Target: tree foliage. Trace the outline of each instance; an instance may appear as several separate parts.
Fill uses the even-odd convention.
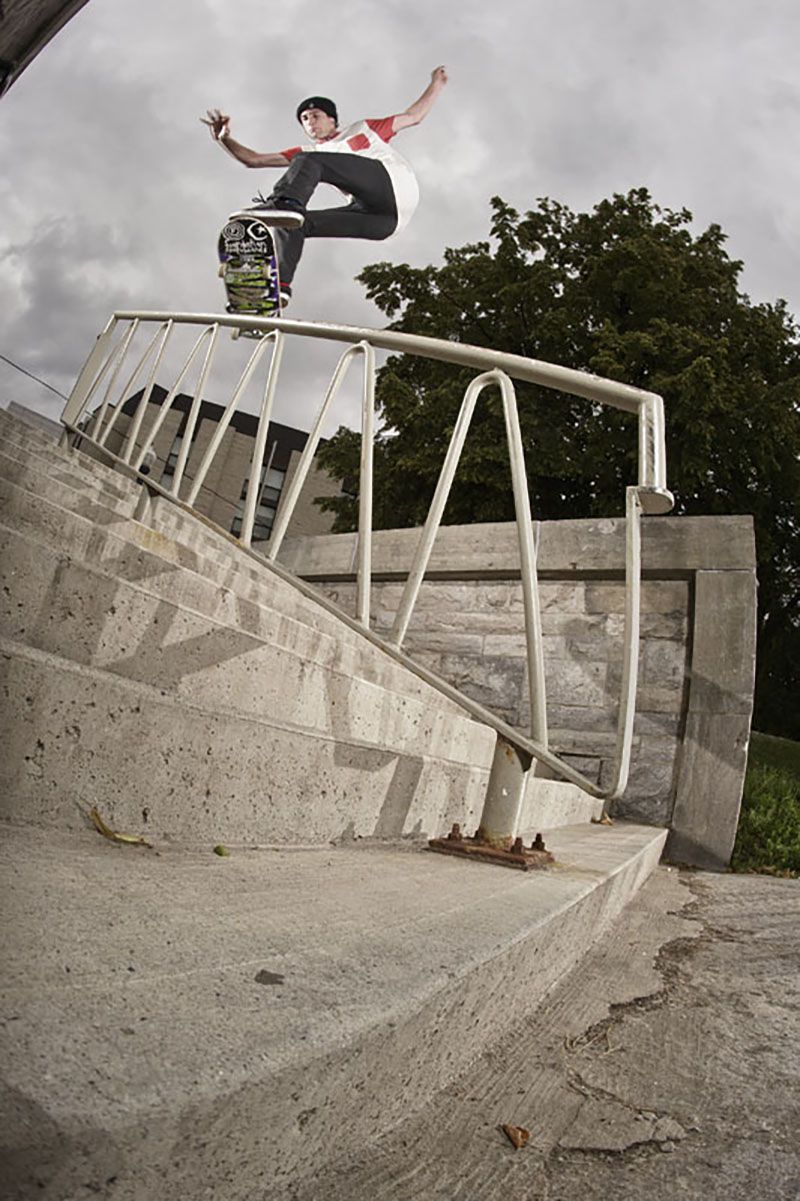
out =
[[[724,232],[715,224],[694,235],[689,211],[659,208],[643,188],[602,201],[590,213],[577,213],[548,198],[523,215],[495,197],[489,240],[444,250],[442,266],[418,268],[381,262],[366,268],[359,277],[370,297],[391,320],[390,328],[511,352],[592,372],[662,394],[666,409],[668,477],[679,514],[752,514],[755,520],[759,574],[759,676],[757,721],[763,729],[798,737],[796,690],[800,647],[798,567],[800,560],[800,343],[796,326],[783,301],[754,305],[738,286],[742,264],[726,255]],[[622,513],[625,485],[635,481],[636,423],[623,414],[529,385],[517,385],[534,517],[548,519]],[[377,400],[383,425],[375,446],[375,527],[415,526],[423,522],[465,389],[474,372],[411,356],[393,356],[378,373]],[[498,393],[485,391],[473,422],[445,516],[448,524],[512,519],[513,509],[504,426]],[[336,530],[353,529],[356,521],[359,436],[342,427],[323,451],[323,464],[351,488],[345,495],[322,503],[336,512]]]

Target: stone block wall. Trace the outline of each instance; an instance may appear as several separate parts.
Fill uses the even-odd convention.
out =
[[[643,521],[643,573],[639,679],[631,772],[625,796],[615,806],[617,816],[672,827],[671,852],[683,861],[719,867],[729,860],[738,817],[752,704],[755,624],[755,554],[751,518],[655,518]],[[536,527],[550,737],[552,748],[591,778],[605,784],[613,767],[621,674],[624,612],[624,520],[545,522]],[[522,598],[515,526],[494,524],[442,529],[403,645],[410,655],[514,726],[527,731],[530,723]],[[288,542],[280,559],[352,615],[355,603],[355,536],[331,535]],[[383,531],[374,535],[371,623],[378,634],[390,630],[419,531]]]

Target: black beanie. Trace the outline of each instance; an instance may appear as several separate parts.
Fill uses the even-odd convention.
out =
[[[334,120],[338,125],[338,115],[336,107],[333,101],[327,98],[319,96],[314,96],[306,99],[299,104],[296,113],[297,120],[300,121],[302,113],[307,110],[313,108],[317,108],[324,112]]]

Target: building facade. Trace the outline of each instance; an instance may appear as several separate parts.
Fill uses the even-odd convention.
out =
[[[194,506],[211,521],[236,537],[241,534],[243,514],[259,417],[237,410],[232,416]],[[268,542],[286,493],[296,471],[308,437],[307,433],[278,422],[270,422],[260,477],[260,486],[252,539],[254,546]],[[152,479],[171,490],[176,468],[186,434],[193,398],[185,394],[176,395],[152,445],[155,456],[150,472]],[[315,504],[316,498],[338,495],[342,487],[314,462],[300,496],[288,530],[293,537],[330,532],[334,516]],[[180,491],[183,496],[194,478],[225,411],[221,405],[202,400]],[[143,395],[141,391],[125,402],[105,445],[118,456],[125,445],[133,418]],[[141,450],[167,396],[167,390],[155,384],[135,443]]]

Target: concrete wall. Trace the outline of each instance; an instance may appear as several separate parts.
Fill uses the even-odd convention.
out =
[[[615,807],[616,815],[671,827],[668,853],[678,860],[718,868],[729,862],[736,830],[744,774],[754,682],[756,582],[753,528],[750,517],[686,518],[655,517],[643,522],[643,579],[639,685],[631,776],[625,796]],[[603,781],[608,777],[615,746],[624,610],[624,521],[611,519],[540,523],[537,530],[549,720],[553,747],[593,778]],[[406,648],[412,655],[513,724],[526,728],[528,714],[522,597],[514,524],[486,524],[441,529],[409,631]],[[355,535],[329,535],[288,541],[280,559],[352,613],[354,602]],[[389,628],[419,531],[384,531],[374,535],[372,617],[377,631]]]

